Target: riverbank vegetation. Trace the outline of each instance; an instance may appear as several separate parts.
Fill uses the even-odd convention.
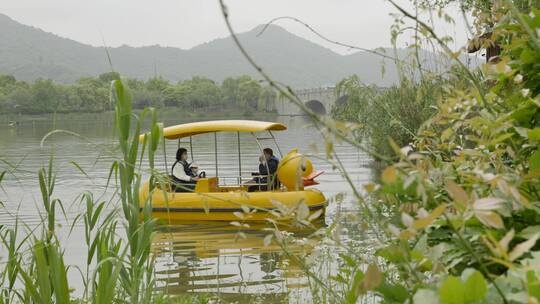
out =
[[[390,136],[398,146],[406,146],[413,142],[420,127],[426,121],[436,112],[435,107],[437,102],[442,96],[444,84],[449,82],[438,79],[423,79],[418,82],[405,78],[397,85],[382,89],[362,84],[355,75],[338,82],[336,89],[336,96],[347,96],[347,101],[342,104],[337,104],[332,110],[332,115],[335,119],[357,123],[360,127],[354,131],[354,139],[365,144],[374,154],[374,160],[379,162],[386,158],[391,158],[396,155],[388,140]]]
[[[167,106],[172,107],[179,107],[191,112],[198,109],[224,106],[231,107],[248,108],[254,110],[271,111],[275,109],[276,95],[273,90],[248,76],[231,77],[227,78],[220,84],[204,77],[197,77],[174,84],[158,76],[145,81],[129,78],[123,80],[133,95],[133,107],[138,110],[149,106],[159,108]],[[110,82],[119,74],[113,72],[100,75],[94,78],[90,77],[81,78],[71,85],[59,84],[47,79],[39,79],[32,83],[21,81],[10,75],[0,75],[0,113],[27,114],[84,112],[99,112],[110,111],[114,109],[114,103],[109,100]]]
[[[342,250],[343,265],[335,276],[320,278],[321,288],[329,292],[340,286],[344,292],[340,294],[342,302],[353,303],[366,294],[375,295],[385,303],[540,303],[540,244],[540,90],[540,3],[536,1],[467,1],[459,4],[474,11],[474,25],[477,36],[471,43],[498,53],[478,70],[470,70],[458,61],[449,74],[435,80],[426,74],[418,81],[402,79],[401,83],[387,91],[377,92],[361,84],[353,77],[342,81],[338,87],[349,95],[349,103],[333,110],[334,117],[357,123],[351,128],[342,126],[338,134],[356,134],[355,138],[366,136],[366,151],[388,163],[377,181],[364,185],[362,195],[355,195],[362,210],[357,219],[359,225],[367,228],[374,236],[372,252],[344,245],[339,238],[332,238]],[[452,58],[458,58],[426,23],[395,4],[402,15],[398,20],[412,20],[417,27],[416,38],[437,44]],[[423,1],[431,7],[420,5],[416,8],[440,11],[447,3]]]

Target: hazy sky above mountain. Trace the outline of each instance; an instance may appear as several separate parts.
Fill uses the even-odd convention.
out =
[[[205,42],[228,35],[217,0],[33,0],[2,0],[1,12],[22,23],[34,26],[61,36],[96,46],[103,45],[103,36],[107,46],[118,46],[124,44],[133,46],[152,45],[172,46],[186,49]],[[397,12],[389,2],[381,0],[230,0],[226,1],[234,28],[237,32],[247,31],[278,16],[294,16],[306,22],[331,39],[368,48],[373,48],[390,45],[390,28],[394,18],[389,14]],[[457,24],[453,25],[436,22],[437,32],[448,35],[455,39],[454,47],[461,47],[467,39],[463,19],[456,9],[452,11]],[[292,33],[326,46],[340,53],[347,53],[349,50],[326,43],[302,26],[290,21],[281,21],[277,23]],[[399,3],[410,9],[410,1],[400,0]],[[407,41],[401,41],[402,47]]]

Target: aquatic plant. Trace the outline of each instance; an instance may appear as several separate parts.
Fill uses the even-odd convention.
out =
[[[154,109],[146,109],[138,116],[133,113],[130,93],[125,88],[120,78],[116,77],[111,81],[111,99],[115,104],[115,131],[121,157],[112,164],[108,181],[114,184],[116,190],[109,202],[95,201],[92,193],[86,192],[81,194],[80,201],[86,206],[85,210],[72,221],[71,228],[81,219],[84,224],[84,234],[87,247],[86,268],[79,270],[83,279],[84,290],[74,290],[68,279],[69,273],[76,270],[64,263],[64,250],[58,236],[57,228],[58,222],[56,217],[60,211],[64,212],[62,201],[53,195],[56,182],[52,156],[47,168],[39,169],[38,176],[43,205],[42,222],[38,227],[30,227],[16,219],[14,227],[0,226],[0,246],[7,251],[7,259],[0,277],[1,290],[0,303],[22,302],[27,303],[69,303],[73,301],[97,303],[125,302],[132,303],[148,303],[168,301],[168,297],[158,294],[154,277],[154,262],[150,252],[151,243],[154,232],[155,222],[150,215],[150,200],[139,202],[139,190],[142,175],[141,164],[145,154],[148,161],[152,190],[161,177],[154,174],[154,157],[162,135],[162,126],[157,123],[157,115]],[[140,142],[141,124],[147,115],[151,115],[150,132],[144,135],[144,140]],[[109,205],[117,199],[121,204],[120,209]],[[125,231],[125,238],[119,235],[119,231]]]

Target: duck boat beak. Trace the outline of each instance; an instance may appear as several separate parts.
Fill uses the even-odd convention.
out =
[[[302,179],[304,187],[310,186],[317,185],[320,183],[314,180],[314,179],[324,173],[324,171],[315,171],[305,177],[302,177]]]

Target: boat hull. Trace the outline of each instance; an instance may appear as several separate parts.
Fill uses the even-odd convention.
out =
[[[320,191],[314,189],[298,191],[272,191],[250,192],[240,191],[197,193],[173,193],[156,189],[150,194],[148,190],[148,184],[145,184],[140,192],[140,201],[144,202],[151,194],[152,216],[157,219],[179,221],[185,220],[190,221],[264,221],[268,219],[282,220],[293,217],[295,213],[287,214],[284,218],[275,215],[279,209],[285,210],[293,210],[303,203],[308,207],[310,215],[317,213],[322,217],[327,203],[325,197]],[[246,214],[247,206],[250,211]]]

